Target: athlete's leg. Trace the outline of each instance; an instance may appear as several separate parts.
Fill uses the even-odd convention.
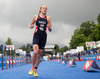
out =
[[[34,44],[33,47],[34,52],[32,56],[32,67],[34,70],[35,66],[37,59],[37,55],[39,52],[39,46],[36,44]]]
[[[39,49],[39,53],[40,57],[40,59],[42,55],[44,50],[43,49]],[[41,63],[41,60],[40,61]]]
[[[42,50],[39,50],[39,51],[36,56],[36,59],[34,72],[34,77],[38,77],[37,70],[38,66],[40,62],[40,58],[41,56]]]
[[[40,58],[43,51],[42,49],[39,49],[39,53],[37,53],[36,64],[35,62],[35,67],[39,67],[38,66],[40,62]]]
[[[38,52],[39,54],[39,46],[36,44],[34,44],[33,47],[34,52],[32,56],[32,67],[30,71],[29,70],[29,75],[32,75],[34,71],[35,67],[34,64],[35,66],[37,55]]]

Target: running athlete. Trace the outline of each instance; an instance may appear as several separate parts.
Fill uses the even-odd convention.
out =
[[[51,19],[50,16],[46,16],[47,10],[47,6],[45,5],[42,6],[41,6],[39,11],[39,15],[36,15],[34,16],[30,26],[30,28],[31,30],[34,26],[35,23],[36,27],[36,28],[34,32],[33,41],[33,50],[34,52],[32,58],[32,66],[30,72],[29,70],[29,75],[32,75],[34,72],[34,77],[38,77],[37,70],[38,66],[40,62],[40,58],[45,46],[47,37],[46,31],[48,27],[49,31],[52,31],[51,23]]]

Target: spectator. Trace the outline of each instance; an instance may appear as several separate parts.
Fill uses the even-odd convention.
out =
[[[78,50],[78,58],[80,61],[80,52]]]
[[[31,54],[28,52],[26,55],[26,57],[31,57]]]

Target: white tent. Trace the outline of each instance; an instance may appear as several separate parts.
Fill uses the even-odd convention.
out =
[[[2,54],[0,54],[0,57],[2,57]]]
[[[100,43],[96,46],[96,47],[100,47]]]
[[[71,50],[71,54],[73,54],[77,52],[77,49],[71,49],[70,52]]]

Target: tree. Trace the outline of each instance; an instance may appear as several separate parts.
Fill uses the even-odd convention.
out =
[[[26,53],[30,52],[33,48],[32,49],[29,43],[25,46],[26,45],[21,46],[20,50],[21,48],[22,50],[28,52]]]
[[[84,44],[88,41],[92,41],[94,39],[91,39],[95,37],[92,37],[92,34],[94,30],[96,25],[95,24],[93,21],[86,21],[88,22],[83,22],[80,26],[80,28],[76,29],[74,32],[74,34],[71,39],[69,45],[70,43],[70,49],[74,49],[78,46],[87,46]]]
[[[95,23],[92,21],[86,21],[88,22],[83,22],[80,26],[80,30],[82,34],[83,34],[87,37],[93,32],[91,31],[95,29]]]
[[[96,41],[100,40],[100,24],[97,24],[95,30],[92,32],[96,35],[94,36],[96,40],[94,41]]]
[[[8,37],[7,41],[5,41],[5,44],[8,45],[12,45],[13,44],[10,38]]]
[[[20,50],[21,48],[24,52],[26,49],[25,45],[23,45],[24,46],[21,46]]]
[[[30,46],[29,42],[26,46],[26,52],[30,52],[32,49]]]
[[[100,24],[100,12],[97,18],[98,24]]]
[[[64,48],[63,46],[60,50],[61,53],[65,52],[69,49],[68,48],[66,45]]]
[[[59,47],[56,43],[54,49],[55,49],[55,53],[56,55],[59,51],[60,53],[60,51]]]
[[[84,34],[80,34],[76,35],[73,35],[71,40],[69,44],[70,44],[70,49],[75,49],[77,46],[84,45],[84,44],[86,40],[86,36],[85,38]]]
[[[97,18],[98,24],[96,24],[92,21],[83,22],[80,26],[80,28],[76,29],[74,32],[74,34],[71,39],[69,45],[70,43],[70,47],[68,48],[72,49],[77,47],[78,46],[84,46],[85,49],[86,47],[85,43],[88,42],[92,41],[96,41],[100,40],[100,13]]]

